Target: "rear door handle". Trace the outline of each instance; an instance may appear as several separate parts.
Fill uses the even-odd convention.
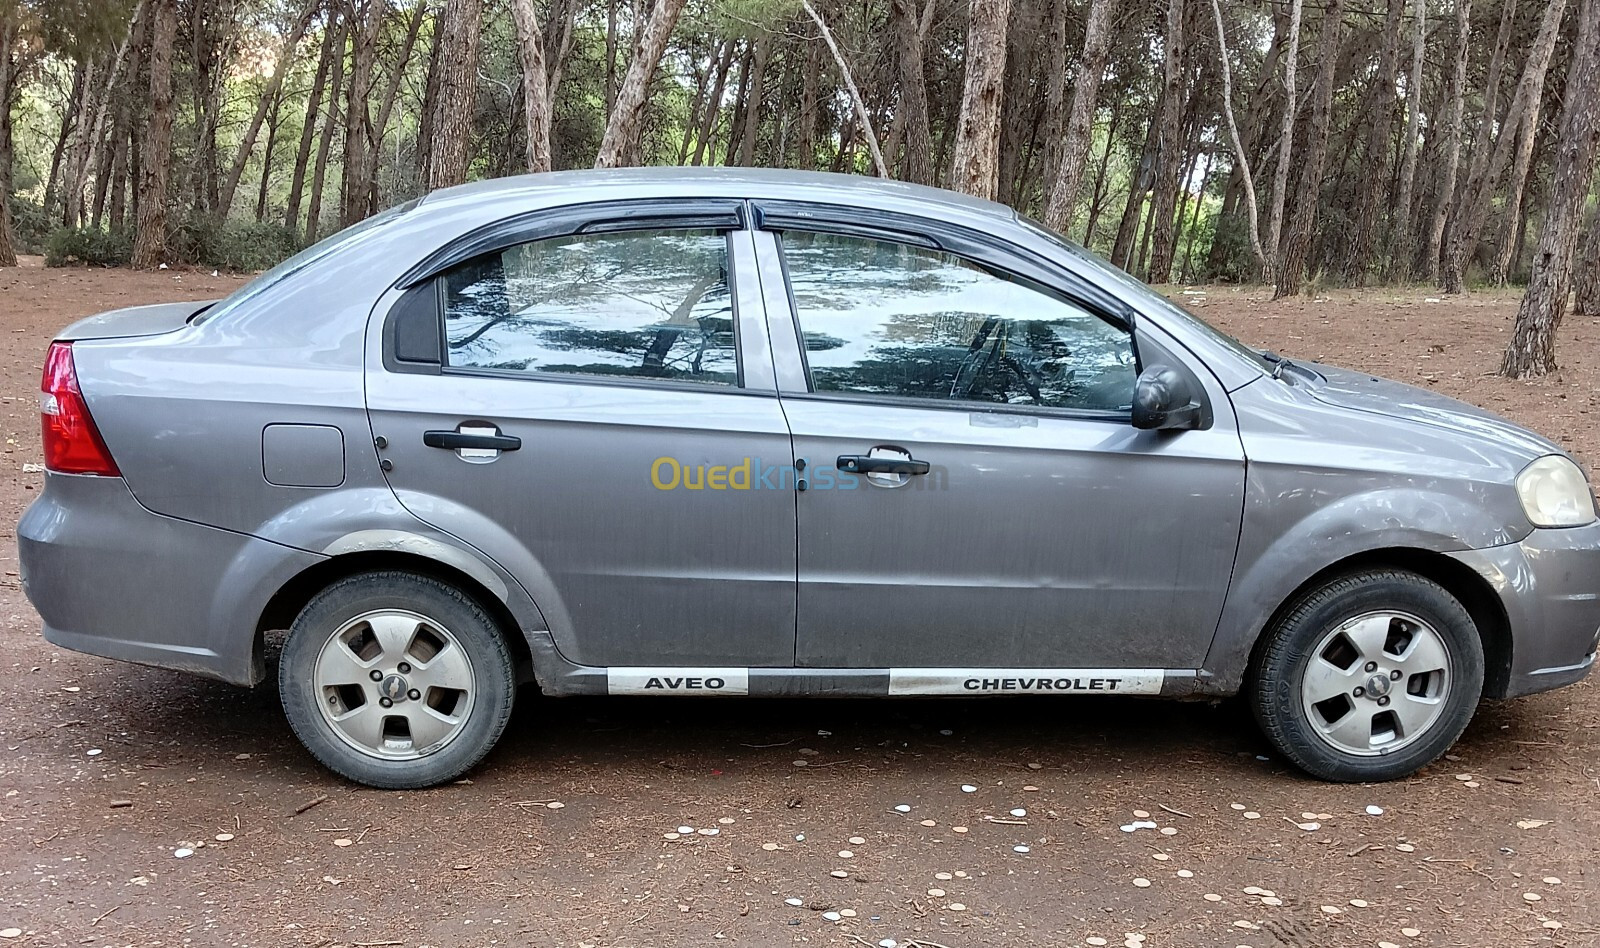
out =
[[[513,451],[520,449],[522,440],[518,437],[500,434],[489,434],[471,433],[454,430],[428,430],[423,433],[423,442],[426,446],[450,450],[476,449],[480,450]]]
[[[876,474],[926,475],[930,470],[930,462],[915,459],[864,455],[840,455],[835,462],[839,470],[851,473]]]

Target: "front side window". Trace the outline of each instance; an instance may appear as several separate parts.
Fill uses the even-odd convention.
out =
[[[1137,372],[1130,332],[1048,292],[984,269],[948,253],[886,241],[828,234],[792,232],[783,235],[783,254],[815,391],[1117,412],[1130,408]]]
[[[447,366],[526,373],[660,379],[730,386],[737,384],[737,363],[726,238],[717,232],[655,230],[624,233],[570,236],[523,243],[461,264],[442,276]]]

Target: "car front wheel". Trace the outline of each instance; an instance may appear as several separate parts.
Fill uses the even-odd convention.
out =
[[[515,694],[514,665],[496,623],[473,599],[439,580],[405,572],[389,571],[354,575],[325,588],[308,603],[292,625],[280,659],[279,690],[287,718],[299,739],[322,764],[352,780],[381,789],[424,788],[460,777],[490,751],[507,725]]]
[[[1383,570],[1357,573],[1339,578],[1299,598],[1267,633],[1256,659],[1248,694],[1262,731],[1279,752],[1313,776],[1341,782],[1383,781],[1408,776],[1437,759],[1457,740],[1474,714],[1485,676],[1482,642],[1473,619],[1460,602],[1438,584],[1412,573]]]

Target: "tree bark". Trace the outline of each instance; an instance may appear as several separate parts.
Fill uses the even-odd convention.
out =
[[[54,211],[59,191],[64,160],[68,157],[67,146],[81,118],[81,102],[84,96],[84,85],[86,78],[87,64],[81,57],[74,66],[73,77],[59,131],[53,151],[44,193],[44,207],[47,212]]]
[[[1282,228],[1287,198],[1288,176],[1293,147],[1295,119],[1298,111],[1297,72],[1303,5],[1302,0],[1291,0],[1290,22],[1288,28],[1288,47],[1284,62],[1284,83],[1285,97],[1267,231],[1264,247],[1268,254],[1268,266],[1263,274],[1264,280],[1277,285],[1281,275],[1283,254],[1282,239]]]
[[[388,0],[367,0],[359,5],[351,4],[351,44],[350,69],[346,101],[344,164],[341,185],[340,227],[358,222],[371,214],[371,198],[378,161],[379,143],[371,112],[371,96],[377,53],[377,45],[388,10]],[[476,50],[476,29],[470,46]],[[470,130],[470,109],[465,120]],[[465,141],[461,153],[465,161]]]
[[[1109,51],[1110,21],[1118,0],[1089,0],[1083,48],[1076,69],[1071,105],[1059,149],[1060,158],[1045,215],[1046,225],[1059,232],[1065,232],[1078,201],[1085,161],[1092,141],[1093,122],[1099,85],[1105,69]]]
[[[715,77],[705,105],[698,131],[691,164],[698,166],[702,164],[707,150],[713,140],[722,109],[722,98],[737,50],[737,42],[730,39],[725,42],[719,54],[720,61],[716,65]]]
[[[1407,81],[1407,107],[1401,147],[1402,151],[1397,198],[1394,209],[1396,215],[1389,236],[1384,274],[1387,281],[1409,276],[1414,245],[1411,223],[1420,139],[1420,112],[1426,38],[1427,34],[1426,0],[1415,0],[1413,12],[1414,21],[1411,69]]]
[[[1504,353],[1501,374],[1513,378],[1544,375],[1556,370],[1555,337],[1567,304],[1572,281],[1572,264],[1583,219],[1583,207],[1593,176],[1597,149],[1600,149],[1600,42],[1600,0],[1581,0],[1578,33],[1569,70],[1549,206],[1532,267],[1529,286],[1519,307],[1512,339]]]
[[[1600,207],[1591,217],[1581,256],[1575,270],[1574,282],[1575,312],[1580,315],[1591,316],[1600,316]]]
[[[925,41],[924,18],[931,20],[931,16],[919,17],[915,0],[891,0],[891,19],[895,35],[900,94],[899,114],[904,115],[904,178],[918,184],[934,184],[933,147],[927,97],[927,87],[924,55]],[[930,15],[934,7],[934,0],[928,0],[927,10]]]
[[[13,4],[0,8],[0,266],[9,267],[18,263],[15,245],[14,228],[9,199],[14,185],[13,108],[16,99],[19,74],[18,63],[20,39],[19,12]]]
[[[1516,243],[1525,212],[1524,203],[1530,170],[1538,137],[1538,105],[1524,112],[1524,119],[1517,131],[1517,140],[1505,206],[1502,216],[1499,238],[1491,264],[1489,276],[1491,285],[1498,287],[1506,286]]]
[[[1252,254],[1260,271],[1267,272],[1268,264],[1260,236],[1258,198],[1250,164],[1238,130],[1231,102],[1232,98],[1231,68],[1225,33],[1225,29],[1218,0],[1210,0],[1218,45],[1220,73],[1223,81],[1222,108],[1235,160],[1235,167],[1242,179],[1242,185],[1247,214],[1248,237]]]
[[[241,138],[220,193],[219,211],[225,216],[231,207],[236,191],[255,145],[257,136],[270,108],[276,107],[284,78],[293,62],[300,42],[322,0],[308,0],[298,18],[294,21],[276,61],[273,71]]]
[[[650,84],[674,27],[685,5],[685,0],[657,0],[645,26],[639,31],[633,57],[617,95],[595,162],[597,168],[617,167],[636,163],[640,147],[642,118]]]
[[[1496,184],[1509,159],[1516,136],[1513,129],[1524,121],[1524,111],[1532,109],[1536,121],[1546,73],[1550,64],[1567,0],[1547,0],[1539,32],[1529,52],[1524,71],[1506,115],[1503,128],[1487,161],[1479,168],[1476,160],[1467,181],[1444,256],[1443,291],[1453,294],[1463,292],[1466,267],[1475,250]]]
[[[809,0],[801,0],[802,7],[818,27],[840,73],[841,80],[845,85],[853,106],[856,122],[861,127],[878,176],[885,178],[891,177],[867,108],[856,84],[849,66],[825,21]],[[846,154],[849,135],[841,136],[840,159]]]
[[[1398,66],[1400,29],[1404,12],[1404,0],[1388,0],[1380,49],[1379,62],[1371,91],[1365,98],[1367,126],[1361,153],[1361,166],[1369,174],[1387,173],[1394,108],[1394,90]],[[1355,218],[1351,242],[1344,268],[1346,279],[1356,287],[1364,286],[1372,265],[1377,242],[1378,210],[1382,197],[1370,188],[1354,188]]]
[[[135,268],[155,268],[161,263],[166,251],[167,186],[170,167],[174,107],[171,76],[172,54],[176,31],[176,13],[174,0],[149,0],[152,23],[149,69],[149,121],[144,134],[144,151],[141,161],[138,222],[131,262]]]
[[[525,141],[525,164],[527,172],[549,172],[552,168],[550,139],[551,115],[544,35],[538,21],[532,0],[510,0],[517,40],[519,62],[521,66]]]
[[[956,133],[950,185],[952,189],[992,201],[997,196],[1000,125],[1010,0],[971,0],[966,45],[966,73]]]
[[[477,97],[479,49],[482,13],[480,0],[447,0],[442,23],[439,86],[433,117],[430,150],[428,188],[433,190],[466,182],[469,163],[469,148]]]
[[[1174,231],[1174,216],[1184,158],[1180,125],[1184,94],[1184,0],[1167,0],[1166,26],[1163,45],[1163,105],[1159,115],[1157,160],[1153,177],[1153,185],[1150,265],[1146,277],[1148,282],[1162,284],[1170,282]]]
[[[738,165],[750,168],[754,162],[761,117],[762,105],[765,99],[764,90],[766,69],[771,50],[772,40],[771,35],[764,32],[752,43],[752,64],[738,158]]]
[[[291,180],[291,185],[284,222],[293,233],[299,233],[299,218],[309,162],[322,100],[335,48],[336,37],[339,33],[335,23],[335,15],[331,12],[324,26],[324,38],[321,52],[308,96],[306,110]]]
[[[1465,88],[1470,45],[1470,22],[1471,0],[1456,0],[1456,16],[1457,38],[1449,97],[1449,116],[1446,121],[1446,152],[1440,187],[1423,257],[1425,271],[1430,282],[1436,284],[1442,281],[1442,247],[1444,232],[1455,201],[1463,129]],[[1410,259],[1405,259],[1403,264],[1410,267]]]
[[[1155,157],[1156,141],[1156,121],[1151,121],[1148,126],[1147,134],[1134,172],[1130,181],[1129,193],[1115,238],[1110,259],[1113,264],[1131,272],[1133,255],[1136,250],[1135,240],[1150,184]],[[1159,101],[1155,104],[1157,112],[1162,107]]]
[[[1284,238],[1274,298],[1298,295],[1304,282],[1307,262],[1316,224],[1331,115],[1333,88],[1342,35],[1343,0],[1329,0],[1324,9],[1318,44],[1319,65],[1314,92],[1315,96],[1307,131],[1307,151],[1302,161],[1290,229]]]
[[[338,102],[338,95],[343,86],[346,38],[351,25],[341,16],[336,24],[328,25],[336,34],[329,87],[331,91],[324,121],[323,132],[318,144],[314,165],[311,191],[308,200],[306,239],[307,244],[316,243],[319,231],[326,169],[333,141],[340,125]]]

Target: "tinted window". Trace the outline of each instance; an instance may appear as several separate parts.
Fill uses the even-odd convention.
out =
[[[444,274],[446,363],[451,366],[551,374],[573,374],[681,380],[720,385],[736,385],[737,366],[725,236],[707,231],[643,231],[630,233],[566,237],[525,243],[467,262]]]
[[[783,236],[784,255],[815,392],[843,392],[1093,410],[1126,410],[1130,405],[1137,372],[1130,333],[1049,293],[983,269],[947,253],[889,242],[834,235],[788,233]]]

